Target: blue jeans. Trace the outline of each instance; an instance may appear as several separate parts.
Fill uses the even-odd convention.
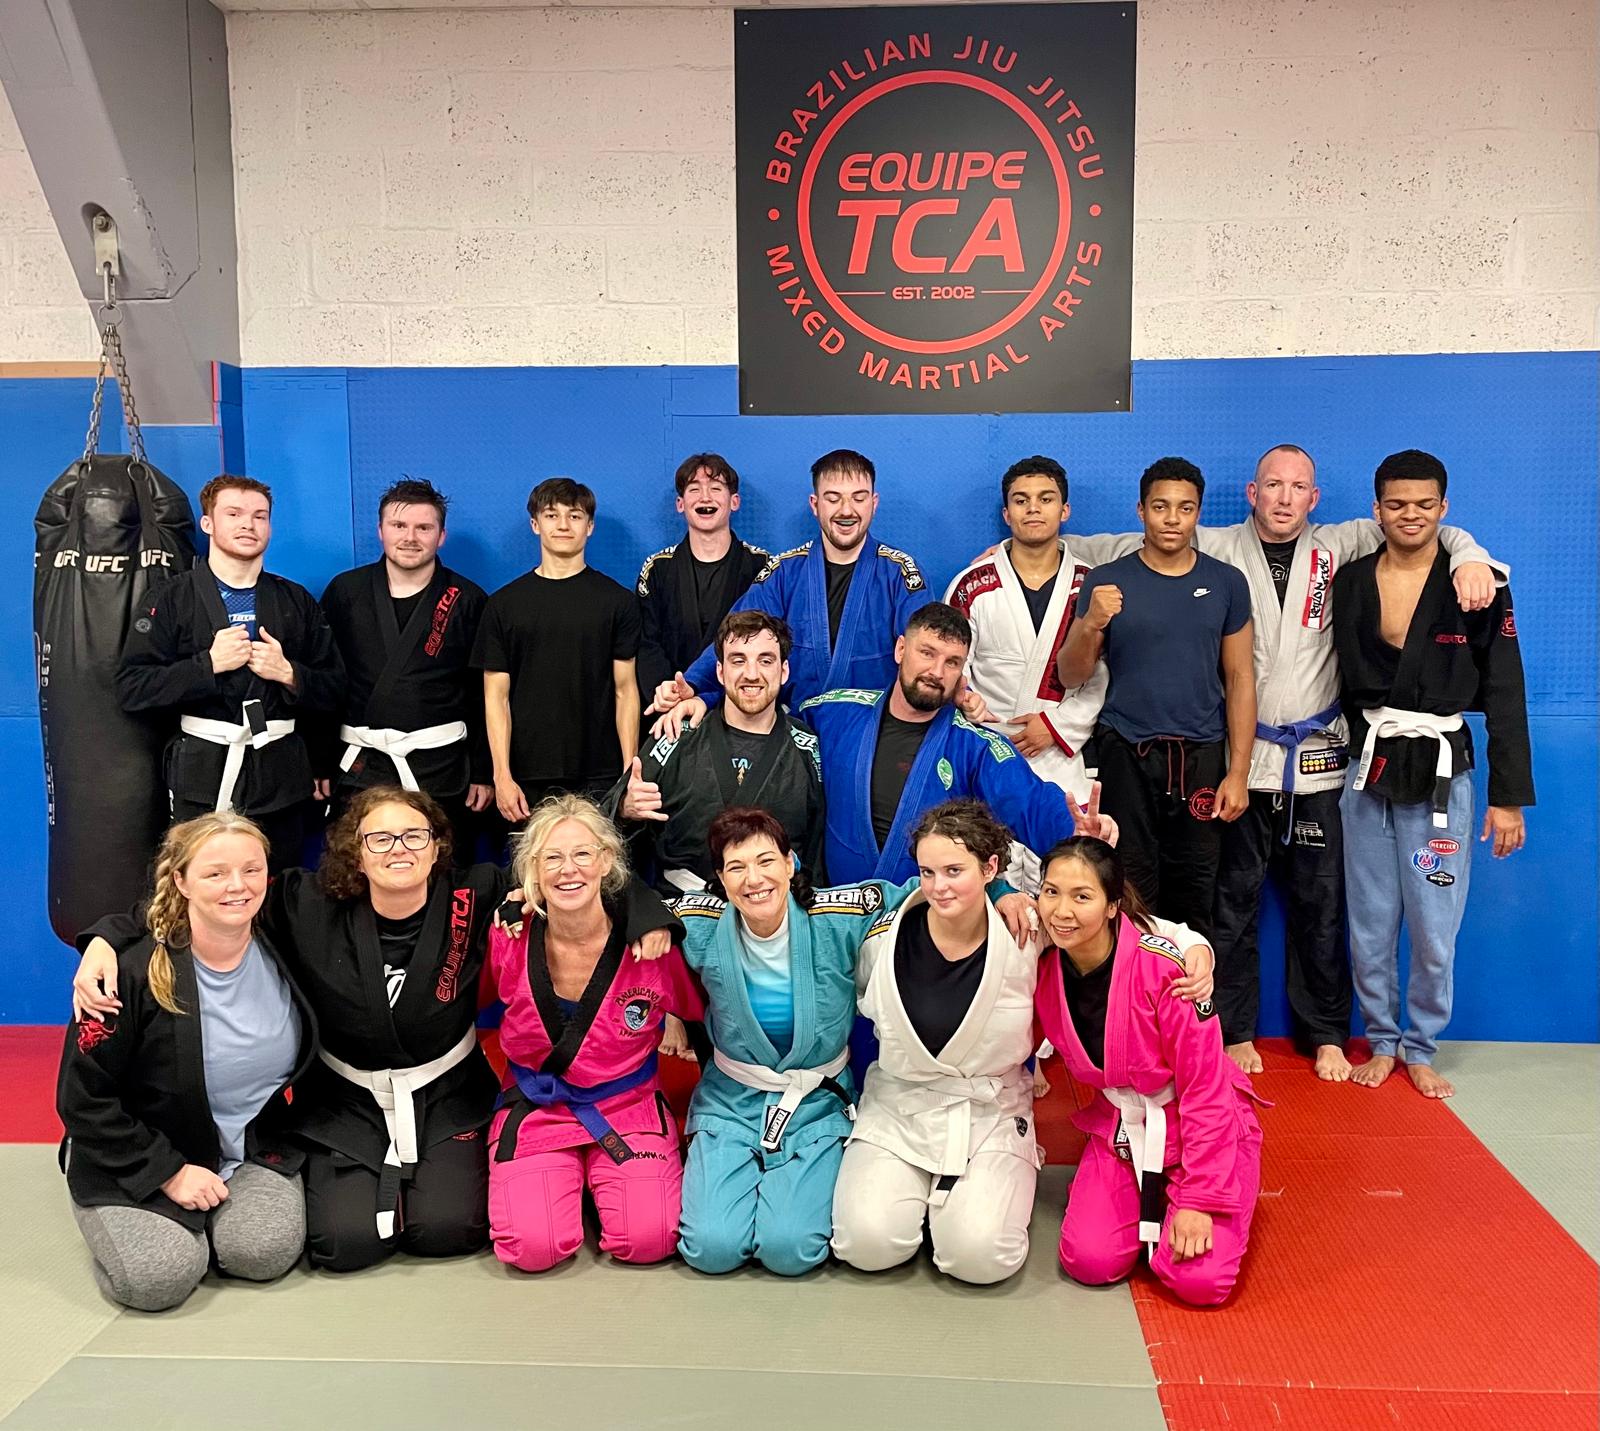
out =
[[[1464,912],[1469,887],[1474,797],[1470,771],[1457,774],[1451,782],[1446,829],[1433,825],[1430,803],[1398,804],[1352,787],[1354,764],[1340,802],[1344,833],[1344,858],[1353,980],[1373,1054],[1394,1056],[1402,1050],[1408,1063],[1431,1064],[1451,1012],[1455,943]],[[1405,997],[1406,1030],[1401,1035],[1398,943],[1402,917],[1410,936],[1411,962]]]

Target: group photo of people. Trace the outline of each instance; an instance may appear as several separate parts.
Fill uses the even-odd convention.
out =
[[[1262,1163],[1262,966],[1280,964],[1304,1078],[1376,1088],[1395,1077],[1432,1101],[1455,1093],[1435,1059],[1451,1017],[1454,958],[1476,847],[1502,859],[1522,848],[1535,788],[1509,566],[1451,519],[1446,463],[1420,448],[1373,456],[1371,509],[1324,514],[1314,454],[1287,441],[1255,457],[1243,523],[1205,525],[1206,475],[1183,456],[1157,456],[1125,480],[1139,528],[1094,535],[1073,528],[1069,453],[1024,455],[994,475],[971,557],[941,593],[913,551],[878,540],[877,469],[861,451],[830,450],[768,500],[808,504],[815,535],[775,553],[740,537],[741,475],[718,453],[689,454],[671,477],[681,523],[637,572],[600,572],[586,558],[606,487],[551,475],[526,497],[537,564],[492,594],[449,564],[449,497],[424,476],[398,474],[370,514],[383,555],[312,592],[272,571],[273,490],[256,476],[221,474],[199,492],[206,555],[152,585],[119,657],[115,697],[165,732],[159,775],[172,813],[141,901],[83,930],[57,1089],[66,1187],[97,1283],[117,1304],[150,1312],[180,1306],[211,1270],[246,1281],[491,1251],[507,1268],[538,1275],[572,1259],[597,1221],[600,1251],[621,1262],[801,1277],[830,1260],[877,1273],[922,1255],[958,1283],[1001,1284],[1025,1264],[1044,1156],[1034,1104],[1070,1080],[1085,1144],[1060,1213],[1059,1267],[1087,1286],[1123,1281],[1141,1260],[1179,1301],[1206,1308],[1229,1300],[1249,1252]],[[666,1058],[699,1065],[683,1124],[662,1087]],[[1284,941],[1262,937],[1269,895],[1283,908]]]

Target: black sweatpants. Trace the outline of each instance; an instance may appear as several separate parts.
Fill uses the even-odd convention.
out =
[[[1224,742],[1199,744],[1172,737],[1133,743],[1103,723],[1094,734],[1102,791],[1101,810],[1115,818],[1120,830],[1118,848],[1128,877],[1157,915],[1210,935],[1222,826],[1212,818],[1218,786],[1227,770]]]
[[[307,1249],[311,1265],[332,1271],[356,1271],[383,1261],[399,1250],[427,1258],[463,1255],[483,1249],[489,1242],[487,1125],[435,1143],[424,1150],[410,1180],[402,1185],[394,1238],[382,1240],[376,1230],[379,1176],[360,1162],[326,1148],[313,1148],[305,1166]]]
[[[267,838],[269,872],[275,874],[284,869],[298,867],[303,864],[309,802],[305,801],[268,813],[240,812],[253,821]],[[172,810],[172,823],[176,824],[211,812],[215,803],[192,801],[174,796],[171,800]]]
[[[1296,1044],[1307,1054],[1322,1044],[1344,1045],[1350,1030],[1352,986],[1344,923],[1344,879],[1339,788],[1292,797],[1280,792],[1251,791],[1249,808],[1240,819],[1224,827],[1213,931],[1216,960],[1215,997],[1225,1044],[1255,1038],[1259,1005],[1259,912],[1264,883],[1269,874],[1276,879],[1286,901],[1286,982]]]

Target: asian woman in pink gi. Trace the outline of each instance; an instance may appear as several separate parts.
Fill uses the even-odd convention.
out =
[[[496,928],[490,936],[489,979],[505,1010],[499,1038],[508,1062],[500,1106],[490,1130],[489,1223],[498,1259],[527,1272],[544,1271],[573,1255],[583,1241],[582,1206],[586,1187],[599,1213],[601,1250],[624,1262],[647,1263],[669,1258],[676,1248],[683,1176],[679,1131],[656,1076],[657,1048],[668,1013],[688,1021],[703,1018],[703,1001],[676,945],[653,962],[637,959],[626,949],[616,899],[630,878],[621,837],[592,801],[566,794],[543,801],[513,843],[513,869],[532,910],[517,932]]]
[[[1252,1105],[1250,1079],[1226,1056],[1210,999],[1191,1004],[1173,995],[1172,985],[1209,952],[1203,946],[1179,947],[1187,932],[1149,914],[1114,850],[1097,839],[1076,836],[1051,849],[1044,861],[1037,907],[1047,944],[1039,972],[1035,1006],[1045,1033],[1076,1079],[1099,1093],[1074,1119],[1089,1140],[1069,1192],[1059,1247],[1060,1265],[1076,1281],[1097,1286],[1129,1276],[1145,1244],[1154,1274],[1181,1300],[1197,1306],[1219,1305],[1232,1293],[1246,1249],[1259,1185],[1261,1130]]]

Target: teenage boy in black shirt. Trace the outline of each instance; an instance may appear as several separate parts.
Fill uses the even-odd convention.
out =
[[[472,660],[484,674],[485,715],[492,762],[496,805],[503,819],[518,825],[551,792],[576,792],[600,799],[637,752],[641,708],[635,670],[642,623],[635,594],[585,564],[585,546],[594,529],[595,497],[587,486],[568,478],[550,478],[534,488],[527,503],[531,527],[540,544],[540,564],[489,597]]]

